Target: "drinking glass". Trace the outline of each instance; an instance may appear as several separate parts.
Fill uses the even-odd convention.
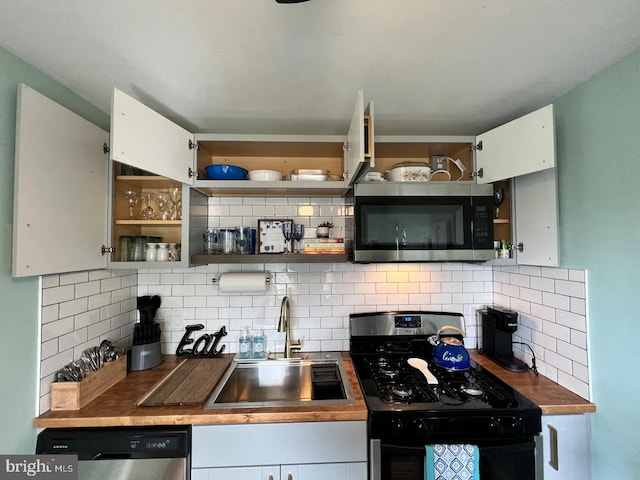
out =
[[[296,243],[295,253],[300,253],[299,250],[299,243],[302,238],[303,238],[304,234],[304,225],[300,224],[294,224],[293,227],[293,238],[295,239]]]
[[[168,192],[158,192],[153,195],[153,197],[157,206],[162,220],[169,220],[172,214],[171,207],[171,203]]]
[[[151,204],[153,197],[153,193],[149,192],[143,192],[142,195],[143,206],[141,212],[141,218],[144,220],[152,220],[156,218],[155,212]]]
[[[174,220],[181,219],[182,213],[182,191],[180,187],[170,188],[169,192],[169,197],[172,203],[173,207],[172,219]]]
[[[282,230],[284,238],[286,242],[285,247],[285,254],[291,253],[291,240],[293,237],[293,223],[289,221],[282,223]]]
[[[134,220],[134,215],[133,210],[136,205],[140,199],[136,191],[126,191],[125,193],[125,197],[128,202],[129,208],[130,218]]]

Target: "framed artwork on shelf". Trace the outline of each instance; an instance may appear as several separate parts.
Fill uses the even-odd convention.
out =
[[[257,253],[264,254],[291,253],[291,237],[293,229],[293,219],[258,219]],[[288,240],[285,236],[285,232],[288,232]]]

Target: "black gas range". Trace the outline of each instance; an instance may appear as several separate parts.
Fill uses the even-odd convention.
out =
[[[481,476],[483,480],[503,479],[536,480],[536,442],[541,429],[541,411],[539,407],[474,362],[465,370],[451,371],[438,367],[431,361],[433,348],[429,338],[446,324],[464,330],[464,317],[457,313],[418,311],[399,311],[355,314],[350,315],[350,354],[368,409],[369,464],[370,480],[403,480],[424,479],[424,446],[438,443],[469,443],[479,446]],[[408,359],[414,357],[426,360],[438,383],[429,382],[419,370],[409,365]]]

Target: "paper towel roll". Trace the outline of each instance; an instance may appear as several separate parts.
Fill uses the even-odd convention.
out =
[[[266,291],[268,284],[268,276],[266,272],[232,272],[221,274],[219,280],[219,292],[224,293],[257,292],[262,292]]]

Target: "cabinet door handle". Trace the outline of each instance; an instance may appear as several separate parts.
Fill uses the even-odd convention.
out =
[[[551,425],[548,425],[549,433],[549,443],[550,451],[548,464],[557,471],[559,470],[558,445],[558,432],[556,428]]]
[[[268,478],[268,480],[274,480],[274,479],[273,475],[270,474]]]
[[[290,473],[288,473],[287,478],[287,480],[293,480],[293,475]]]

